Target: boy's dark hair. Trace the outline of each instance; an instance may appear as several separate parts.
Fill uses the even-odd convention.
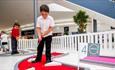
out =
[[[1,33],[5,33],[5,31],[1,31]]]
[[[49,13],[49,7],[48,6],[44,4],[45,5],[41,5],[40,8],[40,12],[44,11]]]
[[[17,26],[20,27],[19,23],[15,22],[13,26],[13,27]]]

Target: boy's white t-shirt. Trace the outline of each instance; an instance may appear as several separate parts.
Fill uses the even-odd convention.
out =
[[[55,23],[53,17],[52,17],[48,15],[49,16],[45,19],[41,16],[40,15],[37,19],[37,22],[36,27],[40,27],[41,29],[42,34],[43,32],[48,30],[49,27],[54,27],[55,25]],[[46,37],[50,35],[52,35],[52,31],[45,36],[43,37]]]
[[[8,42],[8,35],[6,34],[2,34],[1,37],[1,42]]]

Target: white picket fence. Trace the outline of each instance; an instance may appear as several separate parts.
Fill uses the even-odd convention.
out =
[[[91,33],[81,34],[73,35],[63,36],[53,37],[52,42],[52,51],[66,51],[68,52],[77,51],[78,47],[79,47],[79,43],[99,43],[100,45],[100,56],[108,56],[115,57],[115,31],[109,31],[107,32],[103,32]],[[36,48],[38,44],[37,41],[37,39],[21,39],[19,40],[18,49],[23,49]]]
[[[38,45],[38,43],[37,39],[20,39],[18,43],[18,49],[22,50],[25,49],[36,49]]]
[[[19,39],[18,44],[18,50],[22,50],[31,49],[36,49],[38,45],[37,40],[38,39]],[[9,39],[9,48],[11,51],[11,39]]]

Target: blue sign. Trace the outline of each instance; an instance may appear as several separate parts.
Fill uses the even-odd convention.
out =
[[[100,50],[100,45],[96,43],[89,43],[88,46],[88,56],[99,56]]]

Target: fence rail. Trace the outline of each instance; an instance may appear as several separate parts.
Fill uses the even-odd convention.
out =
[[[79,43],[99,43],[100,45],[100,56],[108,56],[115,57],[115,31],[107,31],[109,32],[105,32],[89,33],[83,34],[71,35],[65,36],[53,37],[52,42],[52,51],[58,51],[56,50],[61,51],[66,51],[70,52],[73,51],[77,51],[79,46]],[[21,39],[19,40],[18,49],[23,49],[36,48],[37,46],[37,39]]]

